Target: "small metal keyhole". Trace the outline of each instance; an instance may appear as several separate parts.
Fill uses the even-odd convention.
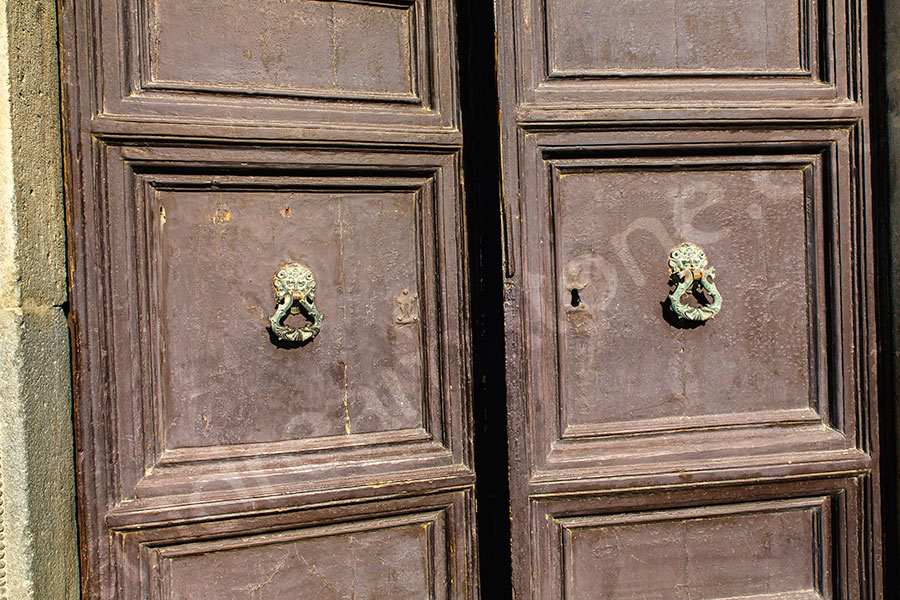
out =
[[[571,307],[578,307],[581,303],[579,292],[580,291],[576,289],[571,289]]]

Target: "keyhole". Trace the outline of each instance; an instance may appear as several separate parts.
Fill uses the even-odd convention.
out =
[[[579,294],[579,290],[575,289],[571,289],[571,307],[578,307],[581,303],[580,295]]]

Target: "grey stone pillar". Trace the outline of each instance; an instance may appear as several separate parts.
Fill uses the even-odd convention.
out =
[[[75,517],[72,412],[68,329],[63,308],[66,298],[65,216],[63,206],[56,8],[54,0],[0,0],[0,401],[0,489],[2,501],[2,567],[0,571],[0,599],[64,600],[78,598],[78,562]]]

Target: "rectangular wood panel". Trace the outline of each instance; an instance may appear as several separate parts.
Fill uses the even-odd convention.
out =
[[[451,197],[456,185],[453,157],[421,157],[413,173],[406,169],[413,160],[387,154],[370,166],[351,165],[352,153],[272,150],[256,157],[280,163],[280,168],[231,169],[223,174],[211,162],[247,158],[246,151],[108,147],[108,185],[131,192],[107,198],[103,207],[111,225],[108,282],[116,300],[108,311],[118,343],[132,343],[133,350],[113,362],[119,406],[112,425],[119,444],[121,499],[183,493],[201,485],[226,491],[239,484],[222,481],[220,460],[237,472],[247,472],[239,486],[271,485],[271,474],[248,475],[262,466],[278,467],[284,480],[313,482],[333,478],[345,467],[358,474],[373,459],[389,471],[440,465],[453,470],[454,460],[465,460],[466,450],[449,431],[463,423],[462,384],[465,372],[457,351],[465,335],[457,290],[466,273],[457,256],[461,218]],[[308,265],[317,279],[316,304],[326,317],[320,335],[308,346],[280,342],[268,328],[274,310],[273,276],[284,263],[294,260]],[[319,454],[290,468],[297,455]],[[287,322],[301,326],[307,319],[290,315]],[[176,172],[166,166],[174,157],[182,162]]]
[[[259,190],[216,192],[201,190],[160,190],[149,213],[165,213],[165,224],[159,226],[160,316],[166,352],[163,367],[166,449],[263,442],[425,428],[426,345],[419,315],[419,299],[427,265],[420,265],[422,211],[433,215],[432,198],[409,191],[373,193]],[[271,275],[287,260],[299,261],[313,269],[318,285],[315,304],[326,319],[320,345],[299,357],[292,348],[273,345],[268,332],[256,326],[271,316]],[[409,299],[408,314],[397,319],[404,288]],[[181,299],[192,296],[205,300],[186,307]],[[297,316],[288,321],[300,325],[306,320]]]
[[[559,110],[587,108],[665,105],[710,101],[731,105],[772,104],[786,100],[801,102],[852,97],[858,93],[858,58],[849,48],[857,33],[858,21],[847,22],[858,12],[832,0],[722,0],[530,0],[518,2],[511,16],[517,31],[517,50],[521,65],[529,65],[515,76],[521,103],[537,110],[551,106]]]
[[[814,163],[774,164],[708,164],[705,158],[681,159],[677,167],[625,163],[559,165],[554,174],[557,255],[556,274],[559,284],[560,386],[563,436],[611,428],[622,422],[703,421],[746,413],[811,410],[819,404],[810,363],[810,338],[816,339],[807,302],[816,295],[807,286],[810,268],[816,274],[816,224],[822,218],[804,205],[813,184]],[[691,239],[702,245],[720,275],[716,283],[727,303],[730,318],[724,327],[682,331],[671,327],[672,314],[664,291],[657,286],[662,259],[681,239]],[[617,360],[637,344],[648,354],[640,368]],[[616,402],[624,393],[631,399],[626,405]],[[718,385],[726,386],[719,395],[709,393]],[[726,200],[741,197],[739,209]],[[807,214],[813,231],[807,236]],[[642,426],[632,422],[631,431]]]
[[[455,490],[404,498],[384,499],[350,505],[328,502],[301,510],[256,511],[250,514],[204,522],[170,522],[161,527],[112,527],[114,557],[130,575],[117,583],[121,597],[146,597],[155,600],[241,598],[362,598],[377,600],[386,597],[447,599],[472,597],[468,582],[471,568],[470,541],[464,525],[470,517],[471,491]]]
[[[276,0],[240,5],[213,5],[195,0],[175,3],[146,0],[143,12],[150,20],[143,26],[148,35],[144,49],[147,63],[142,88],[147,89],[343,98],[377,99],[418,102],[416,74],[415,4],[411,3],[313,2],[287,2]],[[371,31],[385,32],[380,36],[370,36]]]
[[[744,597],[765,598],[820,598],[831,589],[827,541],[830,537],[831,513],[829,500],[820,498],[790,501],[606,516],[566,517],[555,520],[561,534],[566,598],[638,599],[690,599],[709,600]]]
[[[771,74],[787,74],[808,71],[807,58],[810,8],[815,9],[815,2],[734,0],[712,2],[708,0],[626,0],[618,2],[598,2],[594,0],[548,0],[547,6],[550,76],[599,75],[657,73],[708,75],[712,73],[730,73],[752,72]]]
[[[822,591],[822,570],[827,561],[820,553],[823,549],[822,524],[828,517],[819,501],[745,507],[739,505],[720,511],[709,509],[676,511],[645,515],[625,515],[609,518],[578,517],[558,520],[562,530],[565,560],[567,599],[660,599],[687,598],[701,600],[744,597],[783,598],[785,594],[796,594],[798,598],[819,598]],[[752,560],[753,569],[744,568]]]
[[[446,579],[446,525],[442,513],[426,513],[345,525],[314,528],[224,540],[165,547],[154,551],[159,576],[160,600],[241,600],[252,598],[296,597],[300,590],[308,598],[355,598],[361,600],[379,600],[383,598],[446,598],[447,589],[435,583]]]
[[[140,120],[168,123],[180,132],[211,133],[226,137],[254,135],[277,140],[287,127],[306,136],[328,136],[312,125],[329,123],[345,132],[354,127],[364,127],[372,138],[402,139],[397,131],[412,128],[438,135],[458,133],[451,13],[448,0],[429,2],[422,0],[266,0],[258,3],[145,0],[94,0],[78,9],[78,17],[97,31],[90,44],[98,59],[93,63],[99,88],[96,127],[104,131],[138,132]]]
[[[859,558],[854,540],[861,526],[855,515],[860,499],[855,480],[808,480],[789,484],[781,483],[756,489],[756,498],[746,501],[755,487],[740,485],[703,490],[698,487],[647,489],[638,497],[603,495],[537,499],[532,503],[534,536],[540,543],[532,588],[536,597],[555,599],[686,599],[781,598],[801,599],[858,597],[852,590],[861,583],[852,563]]]
[[[859,209],[847,164],[853,154],[853,136],[828,129],[792,132],[789,144],[770,141],[771,132],[644,132],[558,131],[528,137],[523,145],[533,167],[521,184],[525,196],[537,200],[523,205],[521,275],[530,289],[541,292],[528,303],[530,335],[522,349],[531,375],[523,384],[533,400],[528,409],[531,446],[538,455],[539,479],[553,480],[553,469],[575,469],[568,477],[582,478],[587,465],[655,469],[668,460],[686,467],[685,459],[779,453],[811,446],[839,450],[852,448],[858,412],[855,392],[859,375],[852,366],[853,318],[847,288],[834,282],[854,279],[850,250],[834,240],[858,241],[852,224]],[[668,256],[675,244],[692,239],[706,250],[723,298],[723,318],[700,324],[682,324],[671,310]],[[556,410],[541,410],[551,401]]]

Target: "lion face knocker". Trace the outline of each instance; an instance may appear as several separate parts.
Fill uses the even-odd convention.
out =
[[[714,282],[715,272],[713,268],[708,266],[708,260],[703,249],[693,243],[685,242],[673,249],[670,253],[668,262],[670,275],[676,283],[675,289],[669,296],[669,301],[672,309],[680,318],[691,321],[705,321],[714,317],[720,311],[722,298],[718,291]],[[680,299],[699,284],[712,298],[711,304],[701,305],[696,307],[683,304]]]
[[[294,342],[306,342],[314,338],[319,333],[324,317],[316,308],[314,302],[316,283],[314,276],[310,269],[298,263],[289,263],[282,266],[273,277],[273,285],[278,303],[276,311],[269,319],[272,331],[279,339]],[[301,313],[301,308],[305,311],[306,315],[313,322],[298,328],[287,326],[282,323],[288,314],[297,314]]]

